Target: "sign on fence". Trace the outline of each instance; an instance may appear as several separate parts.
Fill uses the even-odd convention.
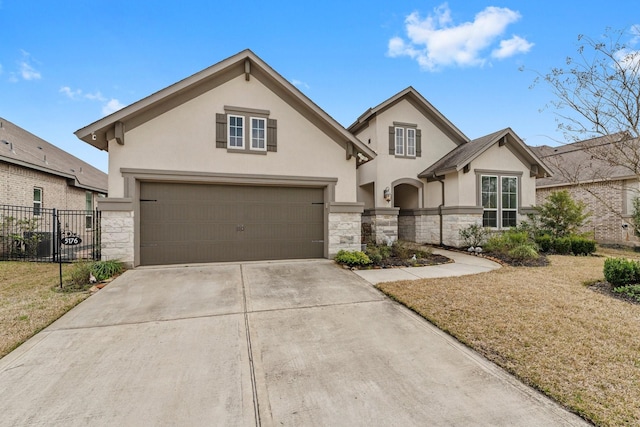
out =
[[[81,259],[94,260],[100,260],[100,211],[68,210],[62,210],[4,205],[0,205],[0,260],[15,260],[57,262],[68,262]]]

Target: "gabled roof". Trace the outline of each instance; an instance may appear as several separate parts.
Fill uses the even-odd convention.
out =
[[[134,103],[75,132],[78,138],[102,150],[108,151],[108,140],[113,139],[117,124],[128,131],[158,115],[184,103],[236,77],[244,74],[248,78],[254,77],[258,79],[333,139],[343,145],[350,152],[348,145],[351,143],[356,153],[360,153],[367,159],[372,159],[377,154],[350,133],[334,119],[330,116],[250,50],[247,49]]]
[[[454,142],[458,144],[469,142],[469,138],[464,134],[429,102],[415,89],[410,86],[376,106],[365,111],[353,124],[348,127],[349,132],[356,133],[368,126],[368,122],[374,117],[395,105],[402,100],[407,100],[411,103],[446,134],[451,137]]]
[[[553,172],[553,176],[537,179],[536,184],[537,188],[560,186],[571,184],[633,178],[637,178],[632,169],[638,158],[638,154],[626,161],[622,159],[615,161],[616,155],[640,151],[640,141],[636,139],[627,139],[624,134],[620,133],[585,140],[556,147],[546,146],[531,147],[532,151],[538,155],[550,168]],[[631,167],[624,167],[623,163],[629,163]],[[614,161],[607,161],[608,157]]]
[[[438,176],[443,176],[448,173],[460,171],[474,160],[495,144],[507,145],[522,161],[528,163],[531,167],[537,166],[536,176],[542,176],[553,173],[509,127],[501,130],[473,140],[465,144],[458,146],[417,176],[424,178],[434,178]],[[533,174],[535,168],[531,168]]]
[[[107,174],[55,146],[7,120],[0,117],[0,161],[9,163],[66,178],[70,185],[84,189],[107,194]]]

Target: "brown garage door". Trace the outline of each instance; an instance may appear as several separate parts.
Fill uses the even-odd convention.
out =
[[[209,185],[141,182],[140,199],[140,261],[141,265],[304,258],[324,257],[324,209],[323,188],[295,188],[224,185]]]

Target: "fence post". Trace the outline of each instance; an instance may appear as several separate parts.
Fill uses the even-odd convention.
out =
[[[59,267],[59,286],[61,290],[63,289],[62,274],[62,257],[60,256],[61,248],[61,225],[59,221],[57,209],[53,208],[53,224],[54,230],[53,235],[54,245],[54,262],[57,255]]]

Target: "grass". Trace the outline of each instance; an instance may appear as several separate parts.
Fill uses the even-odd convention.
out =
[[[603,280],[604,257],[549,256],[550,265],[545,267],[507,267],[487,273],[459,278],[428,279],[379,284],[380,289],[530,385],[538,389],[581,416],[597,425],[640,425],[640,305],[618,300],[589,289],[584,283]],[[631,252],[615,253],[611,256],[639,256]]]
[[[58,292],[56,288],[59,281],[59,268],[57,264],[49,263],[9,262],[0,262],[0,359],[41,330],[50,324],[87,297],[88,293],[78,293]],[[71,266],[64,264],[63,269],[63,279],[67,281]]]

